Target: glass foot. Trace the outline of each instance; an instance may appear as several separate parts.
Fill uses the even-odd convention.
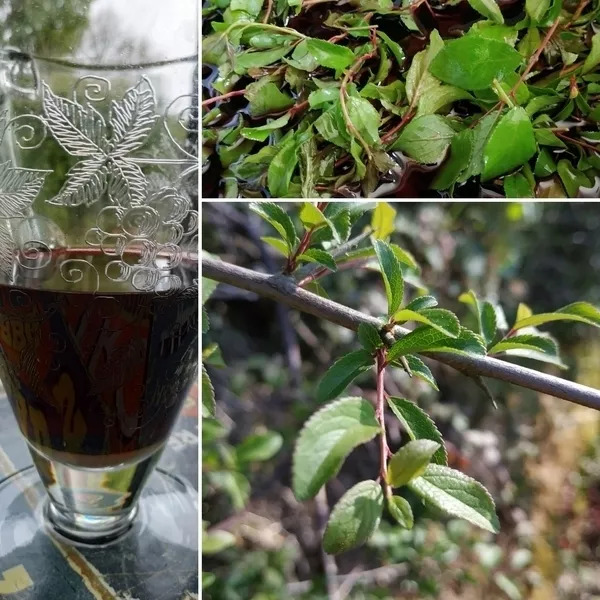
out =
[[[196,552],[198,548],[198,533],[197,492],[186,480],[156,468],[144,486],[139,503],[129,511],[112,517],[83,515],[71,512],[64,514],[49,498],[35,468],[31,466],[12,475],[0,483],[0,567],[3,558],[16,549],[20,550],[34,543],[41,533],[47,533],[59,542],[85,548],[94,548],[117,545],[141,547],[152,540],[179,547]]]
[[[117,540],[128,533],[132,528],[134,520],[138,511],[136,505],[127,513],[116,516],[95,516],[63,511],[47,498],[42,509],[46,522],[46,527],[50,529],[52,534],[56,536],[64,542],[97,546],[104,546]]]

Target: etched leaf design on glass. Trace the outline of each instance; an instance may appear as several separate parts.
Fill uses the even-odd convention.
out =
[[[12,167],[10,162],[0,163],[0,271],[8,277],[12,276],[12,269],[15,252],[15,245],[10,228],[10,220],[25,217],[39,192],[43,184],[45,176],[44,172]]]
[[[43,104],[47,124],[58,143],[70,154],[74,156],[87,157],[98,154],[105,155],[108,148],[108,141],[106,135],[106,127],[104,119],[100,113],[90,104],[84,107],[76,102],[61,97],[54,94],[48,85],[44,83]]]
[[[0,217],[7,218],[24,217],[26,211],[33,203],[43,184],[45,176],[45,172],[19,168],[13,168],[10,162],[0,163]]]
[[[127,91],[121,101],[112,101],[111,106],[111,114],[110,123],[112,130],[111,148],[113,156],[122,156],[139,148],[144,144],[158,118],[155,112],[155,97],[153,88],[147,78],[143,77],[135,87]]]
[[[56,95],[44,83],[44,110],[47,124],[58,143],[71,155],[85,158],[68,172],[67,180],[57,196],[48,202],[53,204],[69,206],[90,205],[98,200],[108,191],[110,201],[120,206],[140,205],[146,201],[148,185],[146,177],[134,159],[126,156],[144,144],[158,118],[155,112],[155,97],[153,88],[147,78],[143,77],[136,86],[127,91],[122,99],[111,103],[109,125],[110,139],[103,116],[89,103],[85,106]]]
[[[48,200],[49,203],[64,206],[78,206],[84,204],[88,206],[97,201],[103,194],[106,188],[109,172],[105,157],[100,156],[96,156],[78,163],[73,166],[68,173],[66,181],[58,195],[53,198]]]
[[[112,168],[110,170],[110,179],[108,191],[113,202],[121,206],[142,204],[146,200],[148,184],[145,176],[140,167],[136,164],[125,159],[116,159],[109,163]]]

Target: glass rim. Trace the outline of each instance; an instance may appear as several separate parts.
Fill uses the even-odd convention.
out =
[[[53,64],[64,67],[74,69],[101,71],[117,71],[146,69],[182,63],[193,62],[198,63],[199,57],[198,53],[190,55],[168,59],[130,63],[88,63],[55,57],[50,57],[26,52],[15,48],[5,47],[0,49],[0,55],[5,54],[6,60],[13,60],[33,62],[43,62]]]

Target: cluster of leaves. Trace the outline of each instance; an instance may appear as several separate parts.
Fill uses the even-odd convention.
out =
[[[298,437],[294,452],[292,485],[298,500],[312,499],[328,481],[337,475],[344,461],[353,449],[380,436],[387,453],[384,409],[359,396],[340,397],[353,380],[375,366],[378,376],[387,368],[397,367],[437,388],[433,374],[418,353],[446,352],[480,356],[492,355],[524,357],[563,366],[556,341],[537,327],[558,320],[580,322],[600,327],[600,310],[586,302],[576,302],[550,313],[535,314],[522,303],[510,328],[501,308],[469,291],[459,297],[473,312],[476,326],[473,330],[463,326],[455,314],[439,307],[436,299],[414,283],[418,267],[410,253],[388,240],[394,230],[395,210],[385,202],[377,204],[371,218],[371,227],[348,242],[351,226],[371,204],[334,203],[302,204],[298,215],[304,232],[299,236],[293,218],[279,206],[268,202],[251,204],[251,209],[273,227],[280,236],[262,238],[286,257],[286,272],[297,269],[295,273],[301,287],[315,286],[317,278],[359,259],[366,266],[373,266],[381,272],[388,308],[377,326],[364,322],[358,328],[358,340],[362,347],[338,359],[320,381],[317,392],[319,402],[328,403],[308,419]],[[385,395],[383,376],[378,378],[378,397],[384,398],[410,440],[383,462],[379,478],[360,482],[346,492],[333,509],[323,539],[324,550],[333,553],[343,552],[364,543],[377,528],[385,506],[401,527],[411,528],[414,522],[411,507],[405,497],[392,491],[406,486],[428,505],[492,532],[498,531],[499,526],[492,497],[480,483],[449,466],[442,436],[429,416],[417,404],[407,399]],[[409,332],[398,327],[408,322],[416,324]],[[320,286],[312,289],[323,296],[325,290]],[[353,248],[368,239],[367,247]],[[413,285],[414,293],[407,291],[405,284]]]
[[[204,156],[206,170],[218,170],[218,193],[228,196],[319,197],[372,194],[386,177],[399,184],[394,193],[399,196],[405,160],[438,167],[425,184],[431,194],[474,195],[467,183],[485,184],[490,192],[512,197],[575,196],[592,193],[600,171],[598,123],[600,119],[600,35],[597,24],[600,13],[600,0],[527,0],[516,14],[505,17],[494,0],[462,0],[431,6],[428,0],[365,0],[315,7],[311,0],[211,0],[203,12],[213,31],[203,38],[203,63],[212,66],[205,84],[213,96],[204,99]],[[464,20],[440,36],[438,29],[453,11]],[[420,17],[428,14],[429,26]]]

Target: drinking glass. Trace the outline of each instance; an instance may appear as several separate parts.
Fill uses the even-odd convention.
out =
[[[13,47],[0,52],[0,376],[47,496],[43,511],[44,524],[63,541],[98,546],[117,540],[132,527],[143,487],[159,458],[197,370],[198,308],[197,247],[197,60],[194,56],[132,64],[87,64],[73,60],[34,56]]]

